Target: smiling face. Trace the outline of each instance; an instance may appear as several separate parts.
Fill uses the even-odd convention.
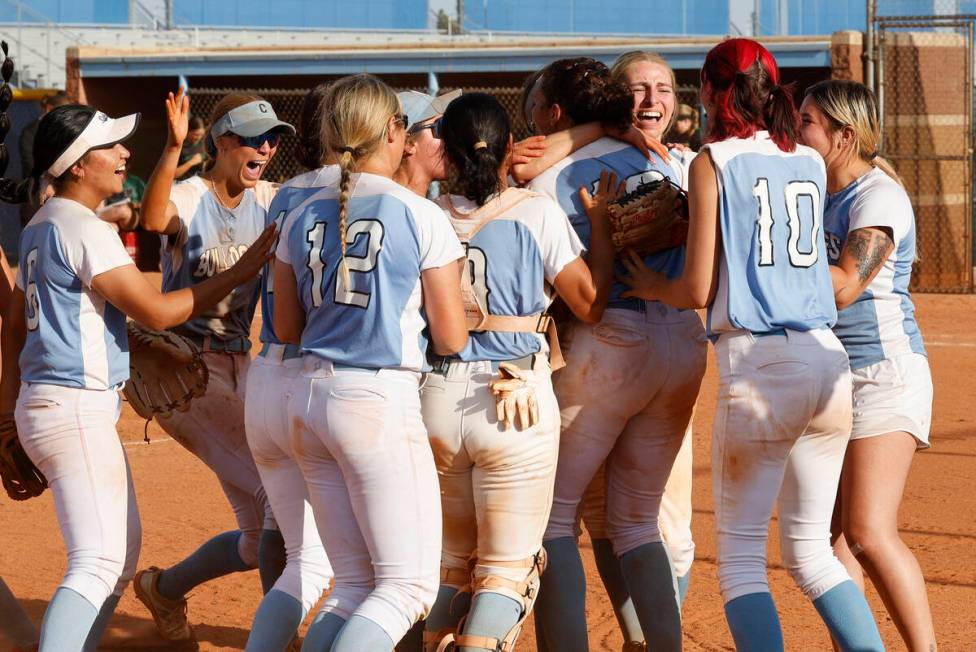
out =
[[[841,135],[840,131],[835,129],[828,117],[823,113],[812,96],[807,95],[800,108],[801,124],[799,141],[817,151],[828,166],[831,164],[841,150],[839,139]]]
[[[634,123],[642,132],[660,140],[669,125],[676,106],[675,94],[670,70],[660,63],[649,61],[636,61],[627,68],[622,77],[623,82],[630,88],[634,99]]]
[[[73,167],[71,174],[77,176],[88,192],[103,199],[121,192],[126,174],[126,165],[131,154],[122,144],[116,144],[109,148],[91,150]]]
[[[266,140],[257,148],[242,145],[237,135],[230,133],[216,138],[217,154],[217,168],[222,176],[235,181],[243,188],[251,188],[256,185],[277,149]]]

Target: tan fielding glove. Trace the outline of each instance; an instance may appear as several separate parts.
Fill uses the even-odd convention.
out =
[[[157,331],[131,321],[127,323],[130,352],[130,378],[123,388],[123,393],[135,411],[144,419],[151,419],[155,416],[167,417],[175,410],[185,411],[189,409],[190,401],[205,394],[209,377],[208,370],[197,346],[188,339],[170,331]]]
[[[499,377],[491,380],[489,386],[496,399],[497,418],[506,431],[518,417],[518,429],[527,429],[539,422],[539,410],[534,387],[531,383],[532,372],[523,370],[511,363],[503,362],[499,364]]]

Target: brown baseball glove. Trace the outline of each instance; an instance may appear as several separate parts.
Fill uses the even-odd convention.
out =
[[[123,393],[135,411],[146,420],[157,416],[168,417],[173,410],[186,411],[192,399],[205,395],[209,377],[208,370],[197,345],[190,340],[171,331],[150,329],[130,320],[127,325],[130,354],[130,377],[123,389]]]
[[[15,423],[12,418],[7,418],[0,421],[0,476],[3,486],[10,498],[20,501],[39,496],[48,486],[47,480],[38,468],[32,462],[21,445],[18,436]]]
[[[686,244],[688,228],[688,210],[687,195],[676,185],[668,180],[656,180],[644,184],[607,205],[615,250],[619,252],[630,249],[641,255],[649,254]]]

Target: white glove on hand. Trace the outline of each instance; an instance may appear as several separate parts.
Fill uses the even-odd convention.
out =
[[[534,387],[531,383],[532,373],[510,363],[502,362],[499,366],[499,377],[491,380],[489,386],[496,399],[497,418],[506,431],[518,417],[518,429],[527,429],[539,422],[539,410]]]

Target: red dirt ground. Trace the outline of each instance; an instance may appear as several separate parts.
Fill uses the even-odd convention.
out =
[[[916,296],[922,329],[926,339],[936,387],[931,450],[919,454],[912,470],[901,513],[901,532],[923,567],[941,649],[948,652],[976,649],[976,554],[976,416],[973,412],[976,364],[976,296],[924,295]],[[150,428],[152,444],[142,444],[143,424],[127,407],[119,427],[135,476],[144,532],[140,567],[175,563],[211,535],[234,528],[233,516],[213,474],[153,424]],[[710,490],[709,449],[717,379],[712,357],[695,419],[695,517],[693,525],[698,550],[690,592],[683,612],[686,650],[732,650],[732,644],[724,619],[716,578],[713,503]],[[0,573],[38,624],[67,563],[49,491],[41,498],[19,504],[0,497]],[[257,573],[228,576],[197,589],[190,598],[189,614],[203,651],[242,649],[261,593]],[[789,650],[830,650],[829,642],[812,606],[803,598],[781,566],[777,545],[770,546],[769,571]],[[104,642],[104,649],[171,649],[154,637],[150,616],[128,589]],[[591,645],[594,650],[619,650],[622,641],[589,554],[584,550],[589,581],[588,598]],[[877,595],[870,587],[868,596],[887,646],[892,650],[904,648]],[[535,650],[531,623],[521,638],[519,650]],[[0,651],[9,649],[0,641]]]

